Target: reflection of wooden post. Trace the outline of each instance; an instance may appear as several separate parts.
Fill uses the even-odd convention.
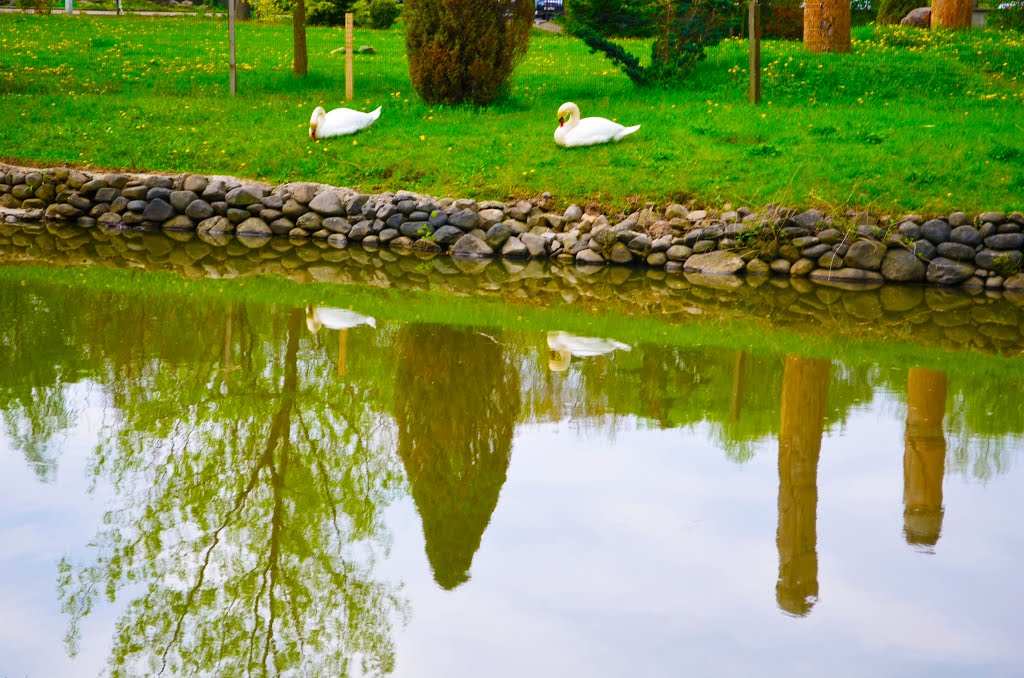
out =
[[[341,329],[339,332],[338,359],[337,366],[337,372],[338,376],[345,376],[347,371],[347,341],[348,329]]]
[[[229,311],[226,318],[224,343],[222,365],[222,369],[227,370],[230,368],[231,358],[232,323],[233,319],[232,309],[229,306]]]
[[[746,355],[744,351],[738,351],[734,359],[733,380],[733,385],[729,411],[728,421],[733,422],[740,420],[745,377],[745,373]]]
[[[345,68],[346,88],[346,100],[351,100],[354,96],[353,69],[353,13],[345,13],[345,44],[346,64]]]
[[[944,372],[916,368],[908,370],[907,385],[907,401],[908,405],[905,434],[904,473],[904,532],[907,543],[911,545],[934,546],[940,537],[943,518],[943,482],[946,448],[943,426],[947,391],[947,378]]]
[[[786,612],[799,616],[808,615],[818,596],[816,538],[817,470],[824,424],[830,363],[826,360],[787,356],[783,375],[779,441],[779,484],[777,545],[779,556],[779,575],[776,587],[777,604]]]

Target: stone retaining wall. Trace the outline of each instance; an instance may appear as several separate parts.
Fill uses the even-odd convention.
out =
[[[814,210],[800,212],[780,207],[707,210],[673,204],[662,209],[651,204],[631,214],[602,215],[573,205],[563,211],[550,210],[550,199],[510,202],[440,199],[403,191],[369,195],[349,189],[309,183],[284,184],[274,187],[223,176],[98,174],[58,167],[40,170],[0,165],[0,206],[19,218],[70,221],[81,226],[233,234],[243,239],[276,236],[322,240],[339,249],[351,243],[470,257],[543,258],[582,265],[639,264],[658,269],[716,274],[777,275],[846,282],[922,282],[992,289],[1024,289],[1024,214],[988,212],[973,216],[961,212],[930,219],[915,215],[894,218],[851,213],[839,218]]]

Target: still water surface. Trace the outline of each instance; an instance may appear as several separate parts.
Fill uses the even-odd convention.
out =
[[[1022,451],[1021,368],[1011,359],[982,374],[948,369],[957,355],[936,366],[892,367],[838,353],[830,358],[645,342],[599,342],[565,332],[434,322],[429,324],[209,297],[146,296],[14,282],[0,282],[0,542],[0,674],[9,676],[188,675],[601,676],[759,675],[1017,675],[1024,664]]]

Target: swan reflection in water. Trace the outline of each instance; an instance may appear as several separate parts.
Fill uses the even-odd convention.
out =
[[[327,307],[315,307],[307,304],[306,311],[306,324],[311,333],[316,333],[322,327],[339,331],[339,340],[337,374],[343,377],[346,373],[347,343],[347,330],[362,325],[367,325],[376,329],[376,320],[372,317],[363,315],[350,310]]]
[[[570,363],[571,357],[592,357],[609,353],[618,350],[631,351],[631,346],[612,339],[576,336],[562,331],[552,331],[547,334],[547,342],[550,350],[549,367],[550,371],[561,372],[567,370]]]

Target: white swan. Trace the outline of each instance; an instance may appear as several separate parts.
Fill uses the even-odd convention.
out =
[[[639,129],[640,125],[627,127],[607,119],[598,117],[591,117],[580,120],[580,111],[577,105],[571,102],[566,102],[558,110],[559,127],[554,131],[554,140],[559,146],[569,147],[586,146],[605,143],[612,141],[618,141]]]
[[[578,336],[559,331],[552,331],[547,334],[547,341],[551,354],[549,361],[549,368],[553,371],[565,371],[568,367],[572,356],[581,357],[591,357],[605,354],[618,350],[630,351],[631,347],[624,343],[611,339]]]
[[[359,314],[351,310],[326,307],[314,307],[310,304],[306,309],[306,320],[307,326],[311,332],[315,333],[322,327],[335,330],[349,329],[363,324],[376,328],[376,322],[374,318]]]
[[[314,140],[334,136],[352,134],[369,126],[380,117],[381,107],[367,113],[345,108],[338,108],[326,113],[323,107],[317,107],[313,112],[309,126],[310,138]]]

